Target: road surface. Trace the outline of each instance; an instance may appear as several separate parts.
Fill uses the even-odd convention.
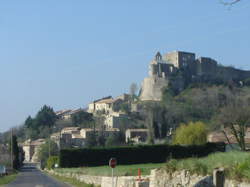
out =
[[[15,180],[6,186],[7,187],[71,187],[68,185],[63,183],[56,180],[51,177],[46,175],[36,168],[35,164],[25,164],[23,168],[21,170],[19,174]]]

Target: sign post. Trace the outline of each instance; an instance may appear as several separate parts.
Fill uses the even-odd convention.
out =
[[[117,162],[116,158],[111,158],[109,161],[109,165],[112,169],[112,187],[114,187],[114,168],[116,167],[117,163]]]

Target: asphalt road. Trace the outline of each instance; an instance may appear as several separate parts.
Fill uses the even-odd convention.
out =
[[[40,171],[41,170],[38,170],[34,164],[25,164],[23,168],[21,170],[19,174],[15,180],[6,186],[7,187],[71,187],[68,185],[63,183],[56,180],[49,176],[48,176]]]

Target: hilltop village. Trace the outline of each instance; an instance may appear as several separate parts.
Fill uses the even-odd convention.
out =
[[[245,71],[220,65],[213,58],[203,57],[196,58],[196,54],[192,53],[179,51],[175,51],[162,55],[158,52],[149,65],[149,75],[142,82],[139,94],[123,94],[116,97],[108,96],[95,100],[88,104],[87,109],[63,110],[55,112],[56,118],[60,123],[58,128],[51,133],[48,138],[54,141],[60,149],[79,147],[86,147],[90,139],[94,134],[103,139],[107,141],[111,136],[121,137],[124,144],[144,144],[150,141],[171,141],[171,137],[175,128],[181,123],[186,120],[173,116],[170,120],[166,119],[174,113],[174,107],[172,110],[160,108],[159,103],[165,102],[164,98],[169,92],[172,98],[177,97],[185,90],[195,85],[207,84],[212,85],[219,85],[232,84],[239,87],[249,83],[247,81],[250,76],[250,71]],[[28,139],[22,144],[25,155],[25,160],[34,162],[38,161],[38,153],[39,147],[45,143],[45,137]],[[219,132],[208,135],[209,141],[226,141]],[[235,140],[228,130],[228,135],[233,143]],[[77,124],[77,119],[82,117],[85,119]],[[197,118],[203,119],[204,115]]]
[[[242,84],[242,81],[250,77],[250,71],[245,71],[241,70],[231,67],[225,67],[217,63],[217,61],[209,57],[200,57],[196,59],[195,53],[185,52],[179,51],[175,51],[162,55],[158,52],[155,57],[150,63],[149,68],[149,77],[146,77],[143,82],[140,95],[140,99],[143,101],[150,100],[157,101],[161,100],[162,96],[162,89],[167,87],[171,87],[176,93],[179,93],[193,83],[203,82],[217,84],[227,83],[229,81],[233,81]]]

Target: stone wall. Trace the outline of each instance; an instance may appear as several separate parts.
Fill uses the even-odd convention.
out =
[[[149,187],[191,187],[195,186],[196,187],[209,187],[213,186],[212,183],[213,185],[212,177],[208,176],[191,175],[188,171],[179,171],[169,174],[171,173],[167,173],[164,169],[156,169],[151,171],[150,181],[150,185]]]
[[[79,181],[84,182],[88,184],[93,184],[96,186],[107,187],[111,187],[112,185],[112,177],[104,176],[97,176],[83,175],[75,173],[61,173],[57,172],[54,170],[46,170],[51,174],[60,176],[65,177],[73,178]],[[115,185],[113,186],[118,187],[149,187],[149,176],[143,176],[142,181],[137,181],[137,178],[139,177],[131,176],[118,176],[120,177],[115,176],[113,181]]]
[[[163,169],[156,169],[151,171],[150,182],[150,183],[149,187],[215,187],[212,176],[203,176],[195,174],[191,175],[189,171],[181,170],[183,171],[177,171],[171,174],[167,172]],[[225,179],[223,187],[249,187],[250,183],[239,182],[237,181]]]
[[[138,177],[132,176],[124,176],[114,177],[114,186],[117,187],[215,187],[214,182],[213,176],[208,176],[210,175],[205,176],[194,174],[192,174],[188,171],[183,170],[170,173],[163,169],[155,169],[151,171],[151,176],[143,176],[139,182]],[[55,170],[50,170],[49,173],[56,175],[73,178],[80,181],[84,182],[88,184],[94,184],[95,186],[108,187],[112,187],[112,178],[105,176],[94,176],[84,175],[73,173],[64,173],[64,174],[53,171]],[[231,180],[225,179],[227,180],[223,180],[224,185],[221,186],[225,187],[249,187],[250,183],[239,182],[237,181]]]
[[[168,86],[168,80],[164,78],[156,77],[148,77],[143,80],[142,88],[140,98],[142,101],[149,100],[160,101],[162,97],[162,89],[167,86]]]

